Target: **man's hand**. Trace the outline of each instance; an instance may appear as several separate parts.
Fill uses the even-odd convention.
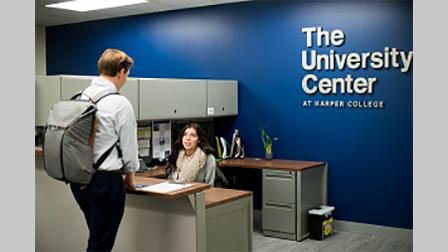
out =
[[[135,190],[136,189],[135,176],[135,172],[133,172],[126,174],[126,176],[124,182],[126,187],[131,190]]]

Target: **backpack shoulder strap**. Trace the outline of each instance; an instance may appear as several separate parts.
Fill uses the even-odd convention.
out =
[[[98,162],[95,162],[93,166],[96,171],[100,166],[102,164],[112,151],[117,145],[118,142],[115,142],[110,148],[105,151],[105,153],[103,153],[97,161]]]
[[[120,159],[122,157],[122,153],[121,149],[119,145],[119,139],[118,141],[114,143],[111,147],[104,152],[93,166],[96,171],[105,160],[107,158],[114,148],[117,148],[118,154]],[[94,104],[96,104],[102,99],[110,95],[120,95],[120,93],[118,92],[113,92],[106,90],[104,91],[103,91],[94,96],[91,100]]]
[[[121,158],[122,158],[122,151],[119,145],[119,140],[118,140],[108,149],[103,153],[97,161],[98,162],[95,162],[93,166],[96,171],[100,166],[110,154],[115,147],[117,148],[118,153],[118,157]]]
[[[73,95],[70,99],[71,100],[75,100],[79,98],[81,96],[85,89],[83,89],[79,91]]]
[[[99,101],[107,96],[112,95],[120,95],[120,93],[118,92],[113,92],[106,90],[104,91],[103,91],[99,93],[93,97],[92,98],[92,102],[95,104],[97,104]]]

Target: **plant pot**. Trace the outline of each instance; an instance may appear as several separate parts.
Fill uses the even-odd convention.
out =
[[[273,159],[273,155],[272,151],[270,152],[265,152],[265,159],[268,160],[272,160]]]

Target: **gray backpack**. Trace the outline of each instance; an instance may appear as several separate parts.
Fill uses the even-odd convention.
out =
[[[82,93],[82,91],[75,95],[69,100],[61,101],[52,106],[45,128],[43,147],[43,152],[44,166],[48,175],[58,180],[68,183],[74,183],[82,185],[88,185],[93,174],[114,148],[119,146],[117,141],[98,159],[97,163],[93,163],[93,148],[95,136],[97,120],[96,115],[97,110],[96,105],[100,100],[106,96],[119,93],[104,92],[97,95],[90,100],[78,100]]]

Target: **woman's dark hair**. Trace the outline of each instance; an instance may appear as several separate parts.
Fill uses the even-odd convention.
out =
[[[168,165],[169,169],[172,169],[171,172],[175,171],[177,169],[176,164],[177,159],[179,155],[179,153],[183,148],[182,139],[184,134],[187,129],[191,128],[195,129],[198,137],[198,146],[206,155],[210,154],[214,154],[215,150],[209,145],[205,131],[201,128],[199,124],[195,123],[187,123],[182,129],[179,133],[178,137],[173,146],[173,148],[171,154],[168,159]]]

